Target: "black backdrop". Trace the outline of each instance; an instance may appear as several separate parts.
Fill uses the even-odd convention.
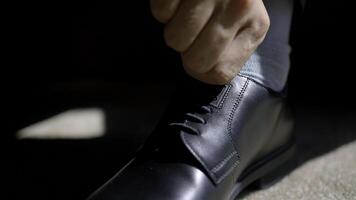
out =
[[[30,87],[42,85],[49,81],[84,78],[108,79],[122,81],[149,81],[172,80],[177,71],[181,71],[179,56],[165,46],[162,38],[162,26],[151,17],[148,7],[148,1],[59,1],[55,2],[41,1],[34,2],[24,2],[9,6],[9,13],[6,17],[4,31],[8,37],[4,37],[6,45],[5,58],[10,60],[3,65],[3,70],[10,74],[5,84],[11,93],[21,94]],[[333,102],[338,98],[345,100],[352,98],[355,83],[354,78],[354,14],[350,1],[344,0],[335,1],[329,0],[310,0],[302,13],[298,10],[291,43],[294,49],[292,56],[293,66],[291,77],[291,97],[304,100]]]
[[[26,1],[4,6],[7,11],[4,18],[3,33],[4,46],[1,83],[3,87],[2,93],[3,107],[2,112],[7,121],[3,125],[3,135],[13,139],[13,131],[50,114],[42,115],[42,111],[50,107],[55,113],[72,103],[71,96],[54,96],[47,86],[54,82],[87,80],[148,83],[152,82],[162,84],[175,81],[182,72],[178,55],[166,47],[162,38],[162,26],[151,17],[147,1]],[[334,1],[330,0],[309,0],[303,12],[297,7],[291,41],[293,45],[292,62],[292,70],[290,75],[289,92],[292,105],[307,105],[322,106],[324,110],[333,107],[354,108],[356,83],[354,72],[354,52],[354,12],[351,5],[351,1],[345,0]],[[115,172],[116,168],[106,168],[101,164],[109,161],[112,166],[120,166],[123,159],[114,160],[110,159],[119,155],[116,148],[122,144],[118,140],[78,141],[25,141],[17,143],[10,138],[5,146],[6,161],[11,161],[5,173],[9,175],[9,179],[3,180],[12,192],[23,198],[50,199],[76,199],[84,197],[106,179],[103,173],[109,176]]]

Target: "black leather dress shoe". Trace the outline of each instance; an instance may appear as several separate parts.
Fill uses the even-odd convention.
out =
[[[186,106],[181,106],[165,118],[174,122],[170,123],[162,122],[160,126],[149,141],[131,161],[110,180],[89,197],[90,200],[232,200],[246,187],[253,184],[268,184],[281,176],[288,166],[294,151],[294,147],[291,134],[293,125],[291,117],[286,106],[282,95],[271,91],[250,79],[239,75],[228,85],[221,87],[210,86],[210,89],[195,91],[200,92],[214,94],[213,90],[218,92],[215,97],[196,109]],[[191,94],[188,99],[187,95],[180,99],[185,99],[189,102],[193,101],[193,97],[204,96]],[[192,112],[186,112],[184,108],[188,108]],[[185,111],[185,115],[177,114]]]

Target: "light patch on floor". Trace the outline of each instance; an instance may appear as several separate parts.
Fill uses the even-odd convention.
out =
[[[288,176],[270,188],[265,190],[257,191],[250,194],[243,198],[243,200],[267,200],[271,199],[278,200],[350,200],[356,200],[356,142],[351,143],[343,146],[327,154],[307,162],[296,169]]]
[[[104,111],[98,108],[88,108],[84,109],[77,109],[69,110],[44,120],[37,123],[31,125],[25,128],[18,131],[16,135],[18,139],[86,139],[102,137],[105,133],[105,115]]]

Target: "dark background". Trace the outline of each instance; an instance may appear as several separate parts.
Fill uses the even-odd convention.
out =
[[[148,1],[135,2],[87,1],[64,1],[52,3],[39,1],[33,2],[23,2],[16,5],[10,5],[10,13],[5,20],[6,25],[4,38],[6,45],[4,56],[9,62],[5,63],[7,77],[12,80],[6,82],[16,89],[16,93],[20,93],[34,86],[41,86],[48,82],[67,80],[90,79],[141,81],[173,80],[177,71],[181,71],[179,56],[165,46],[162,35],[162,26],[151,17],[148,7]],[[353,74],[354,64],[353,59],[354,49],[354,17],[351,4],[345,0],[334,1],[328,0],[309,0],[302,13],[298,7],[292,34],[293,51],[292,56],[293,65],[290,82],[293,98],[312,96],[311,100],[336,101],[326,97],[332,92],[337,92],[340,99],[350,99],[354,81]]]
[[[164,45],[162,34],[162,26],[151,18],[147,1],[132,2],[116,1],[60,1],[56,2],[29,1],[7,6],[8,10],[3,28],[5,45],[2,86],[3,114],[5,121],[3,128],[4,178],[6,199],[83,199],[123,165],[147,136],[118,128],[118,114],[123,108],[142,109],[152,113],[158,107],[157,102],[167,102],[171,88],[183,73],[180,64],[179,56]],[[355,109],[354,40],[354,14],[350,1],[309,0],[303,10],[297,5],[291,41],[293,46],[292,59],[292,68],[289,85],[289,100],[295,110],[306,108],[322,110],[326,113],[330,110],[341,115]],[[105,110],[108,119],[107,124],[109,134],[103,138],[92,140],[16,140],[15,135],[16,130],[70,108],[85,107],[98,106]],[[145,124],[154,124],[156,119],[152,119]],[[151,118],[148,113],[143,119]],[[127,120],[133,119],[132,115]]]

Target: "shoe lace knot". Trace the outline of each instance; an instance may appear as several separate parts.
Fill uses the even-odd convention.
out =
[[[190,133],[192,133],[196,135],[200,135],[200,131],[192,125],[192,123],[205,124],[207,123],[206,119],[203,116],[213,111],[211,107],[209,106],[195,106],[199,109],[194,109],[197,111],[193,113],[191,112],[189,112],[185,113],[183,122],[174,122],[169,124],[169,126],[175,128],[179,131],[184,131]]]

